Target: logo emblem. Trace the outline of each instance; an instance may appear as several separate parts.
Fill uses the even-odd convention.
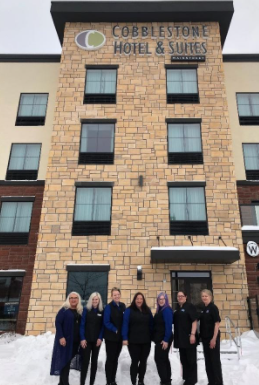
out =
[[[75,41],[78,47],[85,50],[96,50],[100,48],[105,44],[106,38],[103,33],[100,32],[96,30],[87,30],[82,32],[81,32],[76,36]]]
[[[247,244],[246,250],[249,256],[253,257],[257,257],[259,254],[259,248],[257,243],[253,241],[249,241]]]

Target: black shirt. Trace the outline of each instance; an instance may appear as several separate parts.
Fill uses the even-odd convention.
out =
[[[220,322],[221,322],[221,319],[219,315],[219,311],[217,307],[214,303],[210,302],[207,306],[204,305],[201,311],[200,320],[200,335],[202,339],[212,339],[214,334],[215,323]]]
[[[77,311],[76,309],[70,309],[74,316],[74,326],[73,339],[73,343],[79,343],[80,341],[80,328],[81,316]]]
[[[193,322],[198,319],[198,315],[195,306],[190,303],[185,302],[181,308],[178,304],[176,311],[174,313],[174,348],[191,348],[196,347],[196,344],[190,344],[190,336]],[[196,340],[197,342],[197,337]]]

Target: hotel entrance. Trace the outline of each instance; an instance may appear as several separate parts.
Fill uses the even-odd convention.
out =
[[[198,311],[201,309],[202,305],[200,294],[203,289],[207,289],[212,290],[211,272],[207,271],[198,272],[198,271],[192,272],[194,271],[171,271],[172,302],[172,306],[175,311],[177,304],[177,292],[181,290],[182,291],[186,292],[188,301],[195,305]]]

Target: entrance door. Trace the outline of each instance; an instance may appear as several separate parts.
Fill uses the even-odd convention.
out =
[[[202,304],[200,294],[203,289],[207,289],[212,290],[211,273],[204,271],[200,272],[196,271],[195,272],[181,271],[175,271],[171,272],[172,282],[172,301],[173,309],[176,310],[177,300],[176,296],[178,291],[183,291],[187,293],[188,301],[195,305],[198,311],[200,311]]]

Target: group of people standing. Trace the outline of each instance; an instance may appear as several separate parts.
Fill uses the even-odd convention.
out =
[[[56,317],[56,335],[54,344],[51,368],[51,374],[60,376],[59,385],[69,385],[68,379],[70,367],[81,369],[80,385],[85,385],[89,363],[91,358],[90,385],[94,385],[97,369],[98,356],[103,338],[105,339],[106,355],[105,369],[107,385],[116,385],[116,376],[119,358],[123,345],[127,346],[131,358],[130,375],[132,385],[144,385],[147,362],[151,347],[151,341],[155,342],[155,352],[154,357],[161,385],[171,385],[171,367],[169,359],[169,351],[174,338],[174,347],[179,349],[185,385],[193,385],[197,383],[197,363],[196,348],[199,338],[197,331],[197,322],[200,317],[200,334],[203,344],[206,370],[210,385],[223,385],[220,358],[220,334],[219,327],[220,319],[218,310],[212,301],[212,293],[206,289],[202,291],[201,296],[204,306],[199,317],[193,304],[187,302],[187,295],[180,290],[177,294],[178,307],[174,313],[169,303],[167,294],[162,292],[157,296],[157,308],[154,317],[146,302],[144,295],[138,291],[135,295],[128,309],[121,301],[121,293],[119,288],[115,287],[111,290],[111,302],[103,309],[102,299],[99,293],[92,293],[84,309],[81,304],[81,299],[79,293],[71,292]],[[171,330],[174,323],[174,336]]]

